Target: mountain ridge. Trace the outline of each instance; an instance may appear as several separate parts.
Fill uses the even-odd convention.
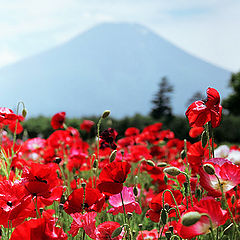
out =
[[[100,113],[106,109],[112,109],[113,116],[120,117],[137,113],[146,114],[150,111],[152,98],[157,91],[159,79],[165,76],[169,78],[170,83],[174,85],[175,93],[173,100],[173,108],[175,113],[180,114],[184,112],[184,104],[197,90],[204,91],[208,86],[220,88],[225,94],[230,72],[195,57],[180,49],[141,25],[124,23],[104,23],[84,32],[67,42],[41,53],[0,69],[0,81],[7,92],[13,91],[13,98],[6,95],[0,95],[0,101],[4,104],[13,105],[19,100],[24,100],[31,114],[35,116],[40,114],[51,115],[58,111],[66,111],[68,116],[95,115]],[[189,88],[189,94],[185,93],[181,101],[181,82]],[[219,82],[207,80],[214,76],[219,79]],[[77,100],[85,103],[83,107],[76,104]],[[202,84],[194,83],[193,78],[196,74],[197,83],[201,80]],[[140,97],[145,95],[145,101]],[[203,81],[200,78],[208,78]],[[16,84],[20,78],[20,83]],[[121,107],[125,105],[125,110]]]

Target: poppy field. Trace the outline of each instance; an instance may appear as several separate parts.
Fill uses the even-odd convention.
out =
[[[39,137],[26,139],[16,138],[23,130],[21,123],[26,116],[27,112],[23,103],[19,103],[17,113],[6,107],[0,107],[1,140],[0,208],[1,239],[22,240],[52,240],[56,239],[107,240],[152,240],[165,239],[170,240],[185,239],[240,240],[239,222],[240,218],[240,193],[238,185],[240,184],[240,147],[235,145],[231,146],[223,145],[218,146],[214,141],[214,129],[221,127],[222,108],[218,91],[213,88],[207,88],[207,99],[193,102],[187,109],[185,114],[191,127],[189,134],[193,141],[182,140],[175,138],[175,134],[170,130],[163,130],[163,124],[159,122],[148,126],[141,131],[135,127],[131,127],[125,130],[125,136],[119,139],[117,131],[112,128],[102,129],[102,123],[107,120],[110,114],[109,110],[104,111],[97,122],[85,119],[77,129],[65,124],[66,112],[60,112],[54,115],[51,120],[51,126],[55,131],[46,139]],[[82,140],[79,129],[88,133],[92,128],[96,128],[97,133],[94,139]]]

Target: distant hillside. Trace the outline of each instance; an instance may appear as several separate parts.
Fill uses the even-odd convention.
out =
[[[225,97],[228,92],[226,88],[230,76],[230,72],[203,61],[188,54],[146,28],[136,24],[121,24],[106,23],[97,26],[76,37],[63,45],[0,69],[0,81],[2,90],[0,96],[0,105],[13,108],[20,99],[24,101],[31,117],[41,114],[49,116],[59,111],[66,111],[68,117],[101,114],[103,110],[108,109],[112,110],[112,116],[121,117],[137,113],[148,114],[152,106],[151,101],[157,90],[160,79],[165,75],[174,87],[174,92],[172,102],[174,113],[179,114],[184,114],[187,100],[197,91],[205,92],[208,86],[215,87]]]

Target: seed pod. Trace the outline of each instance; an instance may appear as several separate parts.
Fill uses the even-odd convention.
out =
[[[189,226],[193,225],[199,221],[201,217],[201,214],[198,212],[189,212],[187,213],[183,216],[181,222],[183,223],[181,224],[185,226]]]
[[[186,156],[186,151],[184,150],[182,150],[180,154],[182,161]]]
[[[96,158],[93,163],[93,168],[98,168],[98,160]]]
[[[172,233],[170,231],[166,231],[165,234],[165,235],[167,239],[168,240],[171,238]]]
[[[135,197],[137,197],[138,193],[138,188],[135,186],[134,185],[133,192]]]
[[[165,162],[161,162],[157,164],[157,167],[166,167],[167,165],[167,163]]]
[[[140,224],[138,226],[141,231],[143,227],[143,226],[144,225]]]

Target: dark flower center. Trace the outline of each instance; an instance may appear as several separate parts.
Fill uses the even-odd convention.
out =
[[[12,207],[12,202],[10,201],[8,201],[7,204],[9,207]]]

